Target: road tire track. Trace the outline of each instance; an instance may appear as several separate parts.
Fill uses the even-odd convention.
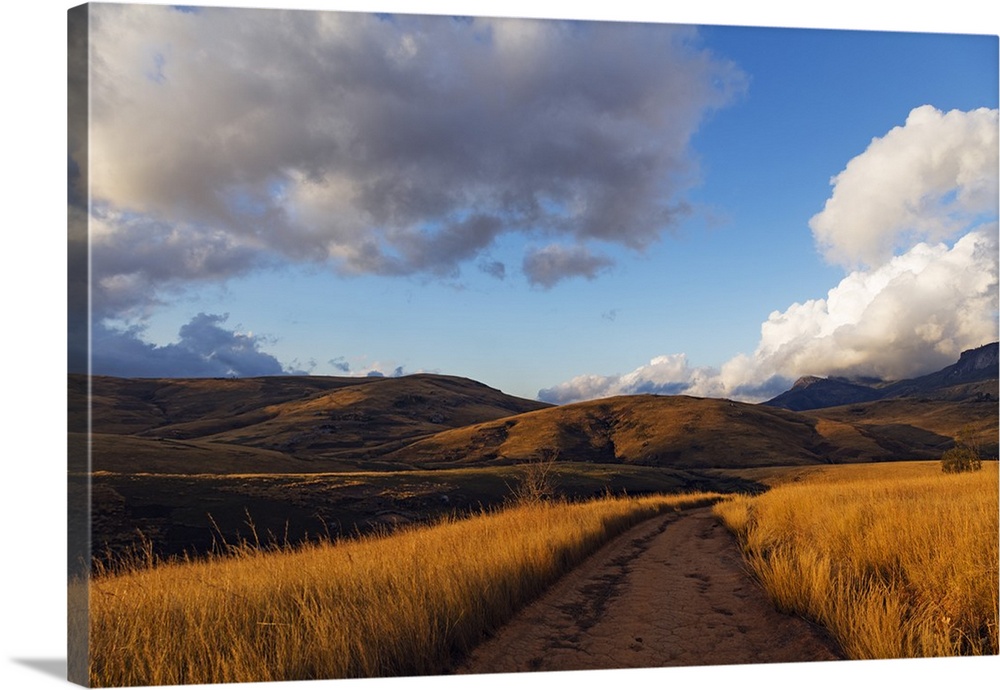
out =
[[[454,673],[481,673],[631,668],[833,660],[843,658],[832,640],[819,628],[802,619],[777,612],[759,585],[748,576],[734,539],[707,507],[674,513],[644,522],[611,541],[519,614],[454,668]]]

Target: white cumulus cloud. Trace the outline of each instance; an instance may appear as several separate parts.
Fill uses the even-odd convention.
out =
[[[618,395],[649,394],[659,394],[670,395],[687,393],[696,389],[709,389],[717,378],[718,372],[710,368],[692,368],[689,364],[686,355],[682,353],[657,356],[648,363],[622,375],[581,375],[561,384],[539,391],[538,397],[544,401],[561,404],[582,400],[600,398]]]
[[[874,269],[853,271],[823,298],[794,304],[782,312],[774,311],[761,327],[761,340],[751,359],[724,376],[723,384],[729,389],[746,383],[759,383],[776,374],[791,378],[803,375],[860,375],[894,379],[916,376],[952,363],[960,352],[997,339],[997,224],[993,223],[965,235],[952,245],[921,243]]]
[[[823,255],[853,268],[825,297],[810,299],[771,313],[762,326],[759,343],[753,354],[737,354],[718,369],[690,367],[684,354],[661,356],[625,375],[580,376],[538,393],[542,399],[560,403],[632,392],[665,392],[761,401],[779,394],[801,375],[873,376],[889,380],[919,376],[953,363],[962,351],[998,340],[997,110],[943,113],[926,105],[911,112],[904,125],[875,140],[835,178],[832,196],[810,223]]]
[[[967,112],[955,110],[945,113],[925,104],[911,111],[904,124],[873,140],[866,150],[851,160],[843,171],[832,179],[833,191],[823,210],[811,219],[810,225],[817,243],[826,258],[832,262],[850,267],[861,265],[876,266],[888,260],[896,250],[909,248],[920,241],[936,242],[953,238],[967,230],[970,224],[984,214],[996,214],[998,177],[998,111],[983,108]]]

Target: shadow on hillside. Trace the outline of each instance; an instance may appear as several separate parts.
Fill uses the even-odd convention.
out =
[[[122,555],[145,553],[148,548],[158,557],[204,555],[226,544],[238,544],[245,540],[266,546],[293,545],[319,538],[344,538],[424,523],[448,516],[460,517],[506,504],[525,470],[519,466],[434,471],[329,475],[179,475],[103,474],[91,476],[93,556],[109,565]],[[608,495],[638,495],[704,492],[757,494],[768,488],[760,482],[712,470],[695,470],[561,462],[551,478],[553,495],[575,501]],[[76,574],[80,558],[71,559],[71,574]],[[86,483],[87,477],[73,477],[70,485]]]

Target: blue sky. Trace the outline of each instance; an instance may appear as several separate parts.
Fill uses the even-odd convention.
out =
[[[514,394],[559,402],[633,392],[684,393],[759,400],[782,391],[799,375],[910,376],[937,368],[996,336],[996,36],[704,26],[570,24],[335,15],[323,21],[305,12],[282,24],[274,13],[127,9],[97,9],[90,182],[95,281],[94,372],[138,376],[413,373],[427,371],[467,376]],[[857,161],[837,188],[831,181]]]

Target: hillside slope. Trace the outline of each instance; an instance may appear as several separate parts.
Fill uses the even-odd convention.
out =
[[[331,471],[356,468],[356,461],[377,462],[380,456],[415,439],[446,430],[548,407],[546,403],[518,398],[465,378],[426,374],[394,378],[308,377],[268,377],[241,379],[125,379],[95,376],[91,383],[94,442],[93,470],[117,471],[209,472],[218,471]],[[86,433],[86,377],[70,376],[70,431],[80,434]]]
[[[895,388],[902,396],[797,412],[773,406],[680,396],[623,396],[556,407],[512,396],[467,378],[425,374],[395,378],[273,377],[250,379],[93,379],[93,469],[117,472],[214,473],[323,472],[502,465],[543,459],[695,469],[936,458],[952,446],[958,433],[970,426],[981,440],[986,454],[995,455],[997,426],[996,380],[977,381],[991,362],[988,352],[965,356],[955,367]],[[70,402],[84,403],[87,387],[84,377],[70,377]],[[80,414],[70,417],[71,430],[80,431]]]
[[[904,397],[804,411],[805,415],[815,418],[820,425],[843,425],[882,440],[883,444],[895,442],[900,452],[904,452],[915,433],[928,432],[953,439],[962,436],[968,436],[979,445],[983,457],[998,457],[998,405],[996,401],[996,381],[991,386],[984,384],[966,384],[941,390],[941,399]]]
[[[430,468],[461,465],[502,464],[551,459],[579,462],[612,463],[678,467],[746,467],[935,457],[952,444],[948,437],[900,424],[890,435],[863,429],[849,422],[824,420],[784,410],[723,400],[675,396],[626,396],[572,404],[442,432],[390,453],[384,459]]]

